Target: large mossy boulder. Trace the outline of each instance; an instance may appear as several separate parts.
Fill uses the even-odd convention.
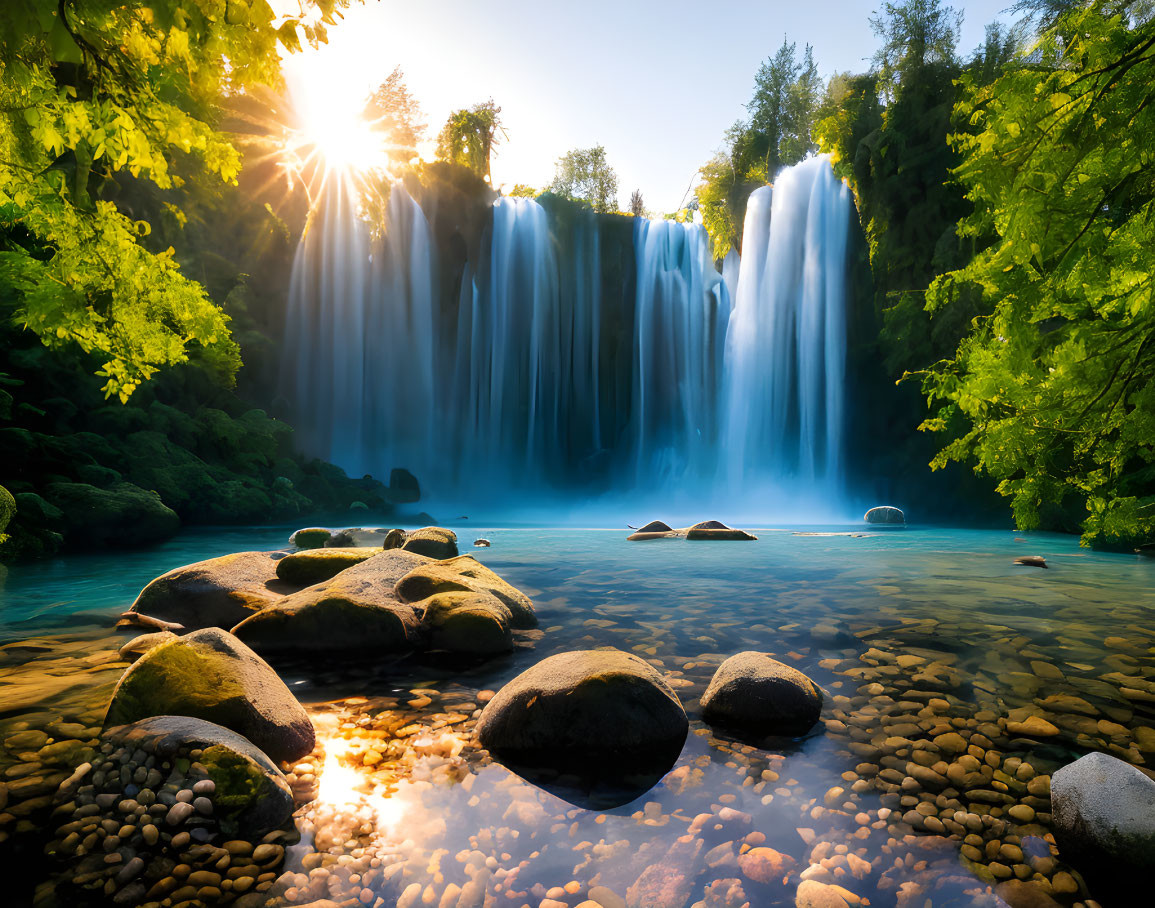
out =
[[[747,651],[731,656],[719,666],[700,701],[704,718],[709,722],[720,725],[742,736],[797,735],[805,733],[819,718],[823,700],[821,689],[803,673],[760,652]]]
[[[1127,763],[1103,753],[1090,753],[1053,773],[1050,792],[1055,837],[1063,859],[1103,863],[1113,868],[1112,873],[1121,873],[1147,880],[1155,867],[1155,781]]]
[[[125,672],[114,690],[105,719],[106,728],[156,716],[176,715],[198,718],[221,725],[243,735],[275,761],[297,760],[313,750],[316,734],[305,711],[273,669],[235,636],[215,627],[200,630],[153,647]]]
[[[436,559],[448,559],[458,555],[457,538],[453,531],[442,527],[428,526],[409,533],[402,546],[404,550]]]
[[[413,607],[399,600],[394,591],[397,581],[417,567],[430,563],[426,557],[399,549],[380,552],[322,582],[285,597],[238,623],[233,629],[235,635],[264,656],[271,658],[278,655],[361,651],[382,654],[408,652],[420,643],[420,625]]]
[[[277,565],[286,552],[241,552],[214,558],[177,568],[151,581],[141,592],[131,607],[131,611],[179,624],[190,629],[209,627],[231,628],[252,614],[301,587],[277,578]]]
[[[190,789],[203,779],[212,781],[212,817],[226,835],[238,834],[256,838],[280,827],[288,821],[294,809],[293,795],[287,780],[266,754],[244,737],[224,727],[201,719],[184,716],[158,716],[108,728],[102,736],[105,741],[126,750],[130,772],[140,767],[132,766],[133,756],[154,757],[157,764],[171,764],[177,777],[168,779],[181,788]],[[115,787],[120,774],[106,774],[107,786]],[[190,776],[181,775],[178,765],[190,765]],[[118,792],[118,802],[131,795],[123,790]],[[201,751],[194,761],[190,756],[193,750]]]
[[[4,532],[11,520],[16,515],[17,507],[15,499],[6,487],[0,486],[0,542],[4,537]]]
[[[486,705],[477,724],[478,739],[488,750],[516,764],[574,769],[598,773],[665,771],[677,758],[688,731],[687,717],[677,696],[653,666],[634,655],[613,649],[566,652],[549,657],[512,679]]]
[[[331,539],[332,534],[329,529],[317,527],[307,527],[295,531],[289,539],[289,543],[299,549],[305,550],[321,548]]]
[[[126,482],[115,483],[107,488],[100,488],[84,483],[56,482],[47,484],[45,495],[48,501],[64,515],[60,528],[68,547],[80,549],[150,545],[171,538],[180,529],[180,519],[176,512],[167,507],[157,493]]]
[[[369,548],[316,548],[289,554],[276,563],[276,574],[282,581],[299,586],[310,586],[330,579],[339,573],[362,562],[378,554],[378,550]]]
[[[423,613],[422,622],[429,635],[429,648],[462,654],[487,655],[511,651],[513,647],[510,610],[492,595],[463,591],[438,593],[413,606]]]
[[[444,560],[425,563],[404,576],[396,585],[396,593],[400,599],[411,602],[418,602],[440,593],[463,592],[487,594],[496,598],[509,609],[512,628],[525,629],[536,627],[538,622],[531,599],[471,556],[464,555]]]

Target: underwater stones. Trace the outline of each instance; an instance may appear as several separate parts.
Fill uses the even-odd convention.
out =
[[[312,751],[316,736],[307,714],[275,672],[238,638],[217,628],[207,628],[153,647],[123,674],[112,695],[105,720],[105,728],[155,716],[190,716],[221,725],[242,735],[275,760],[294,760]]]
[[[456,534],[451,530],[441,527],[429,526],[409,533],[402,547],[404,550],[439,560],[452,558],[458,555],[457,540]]]
[[[191,784],[192,792],[200,797],[211,798],[212,816],[223,828],[258,837],[286,822],[293,812],[293,797],[287,781],[268,756],[244,737],[222,726],[197,718],[170,715],[153,717],[109,728],[102,735],[103,740],[140,756],[148,755],[162,761],[170,761],[196,750],[200,752],[195,762],[205,776]],[[178,825],[198,811],[193,803],[177,801],[169,810],[182,806],[187,815],[168,826]],[[134,768],[132,761],[123,765]]]
[[[759,736],[772,734],[793,735],[804,733],[816,722],[820,714],[823,700],[821,691],[811,679],[801,672],[762,653],[749,651],[730,656],[719,666],[701,699],[703,716],[708,722],[724,726],[736,732]]]
[[[398,600],[394,590],[397,581],[415,568],[429,563],[428,559],[402,549],[381,551],[325,581],[285,597],[236,625],[232,632],[257,652],[270,657],[292,653],[359,651],[383,654],[405,652],[415,647],[418,641],[418,619],[412,607]]]
[[[745,531],[728,527],[719,521],[709,520],[694,525],[687,529],[685,535],[687,540],[719,540],[751,541],[757,539],[757,537]]]
[[[614,649],[565,652],[549,657],[509,681],[484,707],[476,728],[479,740],[485,747],[504,758],[533,766],[580,765],[597,772],[667,770],[678,756],[689,726],[679,698],[655,669],[639,657]]]
[[[287,555],[276,563],[276,574],[280,579],[297,586],[310,586],[327,580],[344,570],[360,563],[377,554],[377,550],[369,548],[314,548]]]
[[[1103,753],[1090,753],[1058,770],[1052,777],[1050,793],[1056,840],[1064,857],[1070,855],[1109,861],[1117,870],[1143,871],[1148,873],[1155,868],[1155,782],[1131,765]]]
[[[425,561],[399,580],[395,588],[396,595],[404,601],[418,602],[436,594],[459,591],[490,594],[504,604],[511,614],[511,627],[519,629],[535,628],[538,622],[531,600],[525,595],[471,556],[463,555],[437,562]]]
[[[488,654],[507,652],[513,649],[513,639],[510,624],[511,616],[508,607],[491,595],[464,591],[437,593],[422,602],[414,604],[415,608],[423,609],[422,623],[428,631],[430,648],[457,653]]]
[[[891,506],[878,506],[870,509],[865,513],[863,518],[865,522],[872,525],[889,526],[898,526],[905,525],[905,515],[901,509]]]
[[[290,544],[302,550],[309,550],[324,547],[332,535],[329,529],[314,527],[300,529],[293,533],[289,540]]]
[[[126,482],[115,483],[107,488],[99,488],[83,483],[58,482],[48,484],[45,493],[47,500],[64,514],[60,529],[68,545],[74,548],[98,548],[112,545],[124,547],[154,544],[174,536],[180,528],[180,517],[165,505],[157,493]]]
[[[782,881],[791,871],[796,863],[793,858],[768,847],[761,846],[753,848],[738,856],[738,865],[742,873],[746,878],[760,883],[769,884]]]
[[[1059,730],[1054,724],[1039,716],[1029,715],[1017,721],[1007,721],[1006,730],[1009,734],[1020,735],[1028,737],[1041,738],[1053,737],[1059,734]]]
[[[1043,556],[1033,555],[1015,557],[1013,562],[1015,565],[1026,566],[1030,566],[1042,568],[1047,568],[1048,566]]]
[[[141,592],[129,611],[180,624],[189,629],[212,627],[231,628],[252,613],[270,604],[296,587],[276,577],[277,562],[284,556],[284,552],[241,552],[206,560],[174,569],[151,581]]]
[[[678,534],[667,524],[661,521],[656,520],[648,523],[627,537],[627,541],[641,541],[676,537]]]

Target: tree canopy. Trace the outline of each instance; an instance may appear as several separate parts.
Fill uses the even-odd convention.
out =
[[[598,145],[590,148],[570,150],[557,161],[554,179],[550,187],[551,192],[566,198],[587,203],[595,210],[601,212],[617,211],[618,204],[618,179],[616,173],[607,161],[605,147]]]
[[[500,134],[504,133],[500,119],[501,108],[491,99],[472,107],[456,110],[450,114],[438,137],[437,156],[447,162],[467,167],[479,176],[491,183],[491,161],[494,149],[500,142]]]

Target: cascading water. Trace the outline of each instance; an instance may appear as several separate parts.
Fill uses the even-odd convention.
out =
[[[619,225],[586,211],[548,208],[529,199],[499,198],[482,237],[456,273],[448,272],[422,209],[399,183],[391,193],[383,236],[374,239],[343,188],[321,205],[299,247],[292,276],[283,388],[292,403],[302,448],[359,474],[386,477],[393,466],[417,473],[425,489],[450,506],[524,508],[528,500],[620,502],[621,497],[744,515],[782,514],[809,496],[835,506],[841,491],[845,369],[845,261],[851,197],[822,157],[782,171],[774,188],[757,190],[747,208],[743,257],[731,252],[718,273],[702,226],[658,219],[634,221],[632,237]]]

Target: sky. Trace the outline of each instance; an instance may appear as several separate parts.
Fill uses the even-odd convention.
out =
[[[679,208],[698,169],[721,145],[724,131],[745,112],[759,65],[780,47],[784,37],[802,47],[809,42],[823,77],[839,71],[864,71],[878,44],[867,20],[880,3],[795,0],[788,2],[684,2],[680,0],[591,0],[576,3],[524,0],[369,0],[348,10],[321,50],[291,56],[285,70],[293,91],[309,95],[315,108],[346,104],[351,111],[398,65],[411,92],[421,103],[428,128],[424,155],[432,158],[432,140],[451,111],[493,98],[500,107],[506,134],[492,163],[493,185],[510,189],[517,182],[543,189],[552,181],[556,160],[569,149],[602,144],[619,178],[619,203],[627,207],[632,190],[641,189],[647,210],[659,215]],[[985,25],[997,18],[1010,19],[1004,11],[1014,0],[979,0],[952,4],[965,13],[960,48],[965,55],[981,44]]]

